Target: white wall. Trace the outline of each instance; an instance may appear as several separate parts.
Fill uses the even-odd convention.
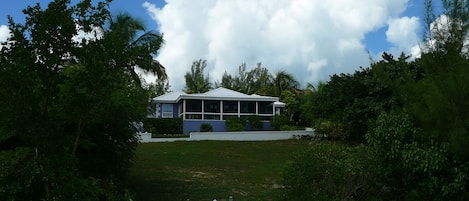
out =
[[[314,131],[307,129],[309,130],[289,131],[255,131],[233,132],[191,132],[190,137],[186,138],[151,138],[151,133],[139,133],[140,138],[140,142],[163,142],[186,141],[192,141],[211,140],[234,141],[265,141],[280,140],[291,139],[296,138],[303,135],[314,136]]]

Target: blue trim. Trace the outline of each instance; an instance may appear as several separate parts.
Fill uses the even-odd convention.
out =
[[[213,131],[214,132],[226,132],[227,130],[225,123],[225,121],[221,120],[183,120],[183,132],[184,134],[188,134],[191,132],[200,132],[200,126],[202,123],[206,123],[212,125]],[[274,130],[271,125],[269,121],[263,121],[263,130],[265,131]],[[248,125],[246,129],[246,131],[251,130]]]
[[[178,110],[179,108],[177,103],[173,104],[173,118],[178,118],[179,112]]]
[[[206,123],[212,125],[213,131],[216,132],[226,132],[227,130],[225,125],[225,121],[215,120],[183,120],[183,133],[186,134],[190,133],[191,132],[199,132],[200,130],[200,126],[202,123]]]

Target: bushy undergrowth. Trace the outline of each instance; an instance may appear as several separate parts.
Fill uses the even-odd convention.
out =
[[[231,117],[227,119],[226,118],[225,124],[227,128],[228,131],[244,131],[245,129],[246,120],[245,118]]]
[[[202,123],[200,126],[200,132],[212,132],[213,130],[213,129],[212,125],[211,125],[207,123]]]
[[[363,145],[357,146],[352,146],[341,144],[321,141],[312,146],[308,149],[298,153],[291,161],[288,161],[283,173],[284,183],[286,189],[285,200],[296,200],[300,201],[319,200],[329,201],[338,200],[371,200],[374,196],[375,191],[374,184],[375,173],[373,164],[375,159],[367,147]]]
[[[180,118],[147,118],[144,122],[144,127],[145,131],[155,134],[179,134],[183,133],[182,128],[182,119]]]

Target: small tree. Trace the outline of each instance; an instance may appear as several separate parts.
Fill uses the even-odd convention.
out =
[[[185,87],[185,92],[188,93],[201,93],[209,91],[212,87],[210,82],[209,79],[209,75],[204,75],[204,71],[207,65],[207,64],[206,60],[199,59],[199,60],[194,61],[191,67],[191,71],[186,73],[184,77],[185,79],[186,86]]]

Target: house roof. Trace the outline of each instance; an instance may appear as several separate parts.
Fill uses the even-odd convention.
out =
[[[154,98],[155,101],[160,102],[174,103],[179,101],[180,99],[184,99],[217,100],[234,100],[257,101],[271,101],[278,102],[278,97],[264,96],[259,95],[255,94],[249,95],[239,92],[222,87],[203,93],[195,94],[187,94],[183,92],[174,92],[170,93]]]
[[[176,103],[179,98],[181,95],[185,95],[186,93],[182,91],[176,91],[174,92],[166,93],[166,94],[153,98],[153,100],[157,102],[172,103]]]

